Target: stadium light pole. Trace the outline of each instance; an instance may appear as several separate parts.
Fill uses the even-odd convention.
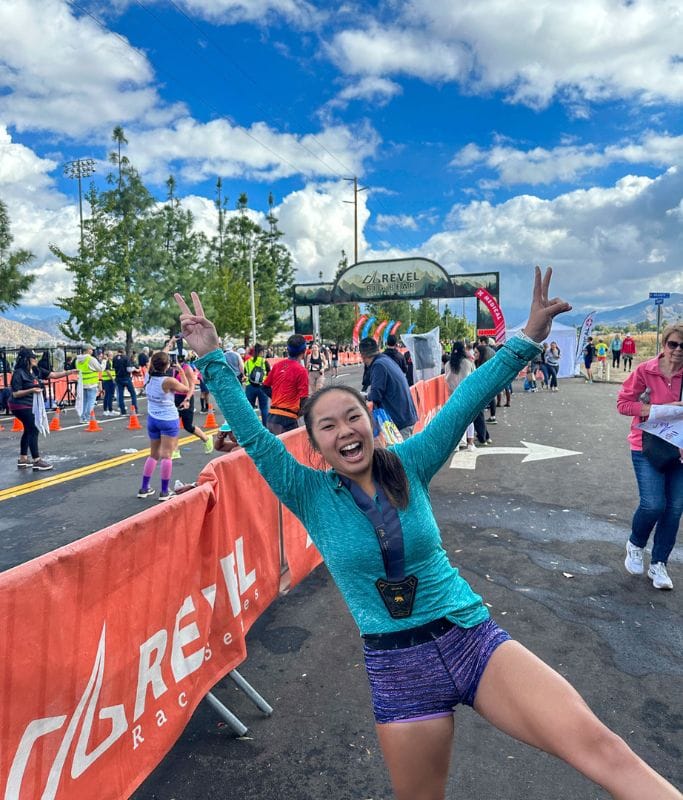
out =
[[[63,169],[64,174],[71,179],[76,179],[78,183],[79,211],[80,225],[80,246],[82,255],[84,248],[83,216],[82,205],[82,178],[87,178],[94,174],[96,170],[94,160],[89,158],[79,158],[65,163]]]
[[[256,342],[256,324],[255,301],[254,279],[253,262],[253,248],[250,243],[249,250],[249,267],[250,289],[251,319],[251,328],[252,340],[251,345],[254,346]]]

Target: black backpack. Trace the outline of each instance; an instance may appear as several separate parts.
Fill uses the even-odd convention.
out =
[[[248,381],[253,385],[261,385],[265,377],[265,369],[263,364],[258,364],[254,363],[252,367],[248,376]]]

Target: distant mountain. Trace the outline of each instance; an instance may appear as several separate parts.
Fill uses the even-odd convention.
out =
[[[21,323],[35,329],[46,332],[50,336],[62,341],[66,340],[63,333],[61,333],[58,325],[68,319],[68,314],[61,309],[54,306],[21,306],[19,307],[5,311],[3,315],[5,319]]]
[[[42,330],[38,330],[16,321],[7,319],[0,317],[0,347],[17,347],[23,345],[31,347],[51,347],[56,345],[56,339]]]
[[[656,323],[657,311],[653,300],[648,299],[632,305],[611,309],[596,310],[595,323],[618,326],[634,326],[637,322],[647,321]],[[674,321],[683,318],[683,294],[677,293],[672,293],[670,298],[666,299],[662,307],[662,321]],[[562,315],[562,323],[580,325],[592,309],[585,309],[585,311]]]

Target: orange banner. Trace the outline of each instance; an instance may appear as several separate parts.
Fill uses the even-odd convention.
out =
[[[303,579],[323,561],[320,555],[302,524],[294,514],[286,507],[282,505],[282,530],[284,551],[289,570],[289,588],[293,587]],[[321,467],[320,463],[312,462],[309,441],[304,429],[300,429],[287,434],[283,437],[288,451],[300,462],[308,466]]]
[[[277,526],[266,529],[246,507],[243,483],[220,464],[215,467],[219,490],[211,479],[192,492],[4,574],[0,586],[0,683],[2,690],[0,765],[0,793],[6,800],[53,799],[83,797],[117,800],[130,795],[173,745],[192,712],[212,685],[245,658],[244,633],[278,591],[279,568]],[[243,458],[240,471],[250,464]],[[272,508],[268,524],[273,525]]]

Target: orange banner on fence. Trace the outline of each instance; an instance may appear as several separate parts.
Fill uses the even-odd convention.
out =
[[[289,588],[293,587],[303,579],[322,562],[322,558],[299,519],[286,507],[282,505],[282,530],[284,551],[289,569]],[[325,463],[315,464],[311,462],[311,446],[303,428],[285,435],[284,440],[287,450],[300,462],[308,466],[323,467]]]
[[[119,800],[130,795],[173,745],[193,710],[213,684],[245,658],[245,632],[278,591],[277,503],[267,519],[267,530],[249,509],[241,477],[219,462],[212,478],[192,492],[4,574],[0,586],[0,685],[2,689],[0,767],[0,795],[9,800],[88,798]],[[243,457],[238,471],[249,470],[250,462]]]

